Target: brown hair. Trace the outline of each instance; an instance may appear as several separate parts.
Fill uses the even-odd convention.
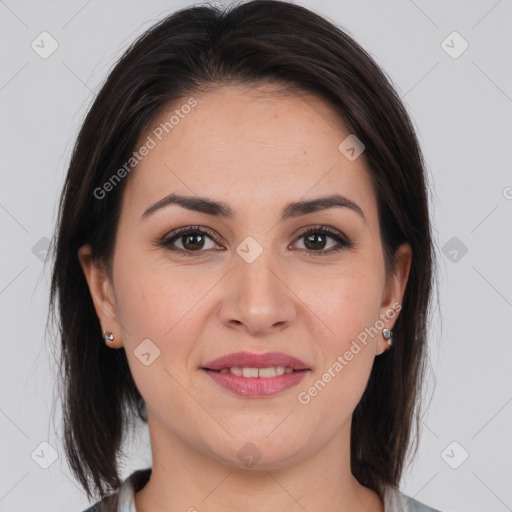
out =
[[[50,312],[55,314],[57,296],[60,343],[65,453],[72,469],[89,497],[103,496],[120,485],[118,459],[128,422],[138,418],[147,422],[147,408],[131,376],[124,349],[107,349],[77,253],[81,244],[91,244],[94,258],[110,267],[123,190],[129,177],[123,180],[99,201],[93,191],[103,185],[131,156],[142,134],[156,117],[174,101],[186,95],[231,83],[249,84],[273,81],[289,85],[327,100],[347,128],[364,143],[367,166],[377,193],[379,217],[387,273],[394,269],[394,251],[403,241],[411,244],[413,257],[401,311],[395,324],[393,348],[376,358],[366,389],[353,414],[351,434],[351,470],[359,482],[382,495],[384,485],[398,486],[414,424],[419,433],[419,421],[414,409],[420,402],[426,358],[427,325],[432,291],[434,259],[424,164],[416,135],[405,108],[390,83],[373,59],[346,33],[322,17],[301,6],[277,0],[255,0],[222,9],[204,5],[179,10],[152,27],[128,48],[107,78],[89,110],[79,132],[60,199],[51,284]]]

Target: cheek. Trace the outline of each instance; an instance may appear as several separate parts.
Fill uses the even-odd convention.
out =
[[[142,245],[141,241],[133,240],[120,245],[114,274],[115,278],[116,298],[116,311],[119,319],[123,324],[128,332],[149,337],[153,336],[160,339],[182,318],[191,307],[190,302],[198,302],[196,296],[204,292],[201,282],[185,272],[176,271],[165,258],[160,256],[162,249],[153,249],[129,250],[127,246],[138,247]]]
[[[306,393],[304,400],[311,400],[312,408],[308,410],[320,415],[327,410],[333,415],[330,428],[335,429],[340,424],[347,420],[347,416],[355,409],[365,390],[375,358],[375,344],[378,339],[379,331],[370,329],[378,319],[379,310],[378,291],[374,281],[354,277],[343,282],[343,286],[323,296],[321,319],[329,328],[329,335],[317,339],[319,349],[322,353],[322,360],[316,371],[316,375],[309,389],[300,388]]]
[[[382,289],[381,276],[368,266],[361,262],[351,266],[350,272],[346,266],[346,272],[338,272],[336,277],[332,275],[328,286],[323,287],[324,292],[316,295],[316,301],[312,307],[313,311],[318,311],[321,323],[327,326],[326,335],[317,339],[318,347],[322,353],[322,363],[318,368],[314,388],[310,390],[314,400],[319,413],[324,407],[329,408],[329,404],[337,404],[336,409],[340,415],[339,421],[346,419],[342,416],[355,408],[365,390],[375,357],[375,344],[381,331],[373,327],[379,318]]]
[[[133,378],[141,394],[152,410],[164,415],[178,416],[183,415],[182,409],[190,397],[181,386],[190,387],[188,380],[190,372],[187,362],[195,341],[199,337],[201,326],[194,318],[194,306],[211,285],[194,282],[182,273],[174,272],[170,275],[169,268],[152,263],[149,258],[143,261],[134,257],[126,257],[115,270],[116,281],[116,313],[122,329],[123,343]],[[144,353],[149,353],[150,364],[144,364],[141,347],[145,347]]]
[[[159,348],[158,365],[176,373],[186,375],[189,355],[204,329],[204,306],[207,302],[208,293],[218,280],[218,276],[211,272],[199,272],[197,265],[177,270],[165,257],[151,258],[144,250],[134,256],[130,255],[119,261],[114,273],[116,292],[116,312],[123,331],[123,341],[129,358],[134,359],[133,352],[143,340],[149,339]]]
[[[375,272],[373,268],[360,262],[353,265],[347,265],[323,279],[316,279],[307,286],[302,297],[309,297],[305,302],[310,304],[311,310],[318,314],[319,319],[328,327],[329,339],[332,350],[340,350],[366,328],[372,326],[379,317],[381,297],[383,292],[381,275]],[[314,291],[310,287],[314,284]]]

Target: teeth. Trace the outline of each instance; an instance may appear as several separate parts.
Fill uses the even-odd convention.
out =
[[[235,375],[240,377],[253,378],[261,377],[262,378],[269,378],[285,374],[291,374],[294,370],[290,368],[279,366],[280,367],[256,368],[245,368],[233,367],[228,369],[226,368],[220,370],[220,373],[227,373],[229,372]]]
[[[255,378],[259,376],[259,369],[255,368],[245,368],[245,367],[242,369],[243,377],[246,377]]]

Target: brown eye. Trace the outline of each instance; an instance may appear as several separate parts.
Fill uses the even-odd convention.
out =
[[[217,235],[204,228],[198,227],[187,227],[178,229],[173,231],[162,239],[158,241],[158,245],[166,248],[171,251],[187,256],[202,255],[210,249],[218,249],[220,245]],[[327,226],[320,226],[315,228],[311,228],[299,235],[298,240],[304,240],[304,249],[310,256],[320,256],[335,253],[344,248],[352,248],[355,244],[351,242],[340,233]],[[207,245],[210,240],[210,246]],[[328,241],[334,241],[334,243]]]
[[[346,247],[351,248],[354,244],[347,240],[339,233],[326,226],[320,226],[322,227],[313,228],[306,231],[299,235],[299,240],[304,240],[304,244],[305,250],[309,251],[312,256],[334,253]],[[331,243],[326,249],[329,239],[334,240],[334,244]]]
[[[200,253],[205,252],[210,249],[215,249],[219,245],[216,241],[213,233],[208,232],[202,228],[197,227],[188,227],[176,230],[172,232],[160,241],[159,240],[159,245],[176,252],[185,255],[193,255],[193,253]],[[208,247],[208,241],[210,241],[210,245]],[[177,245],[177,243],[182,245]]]
[[[182,244],[185,250],[199,250],[203,248],[205,243],[205,235],[201,233],[190,233],[192,234],[181,235],[178,239],[182,241]]]
[[[324,250],[328,238],[332,238],[322,233],[314,233],[303,236],[305,243],[306,248],[313,250]]]

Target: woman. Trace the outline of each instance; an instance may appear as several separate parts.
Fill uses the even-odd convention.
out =
[[[57,298],[62,347],[65,447],[72,470],[95,505],[88,511],[231,510],[333,510],[359,512],[434,510],[402,494],[398,487],[410,442],[417,434],[421,384],[424,370],[434,262],[425,171],[417,139],[405,109],[383,73],[363,49],[340,29],[303,7],[279,1],[255,0],[222,11],[212,7],[191,7],[167,17],[140,37],[120,59],[95,99],[78,136],[61,199],[51,294],[52,312]],[[127,429],[138,417],[149,425],[153,463],[120,482],[118,461]]]

